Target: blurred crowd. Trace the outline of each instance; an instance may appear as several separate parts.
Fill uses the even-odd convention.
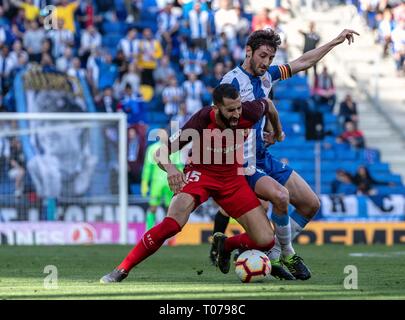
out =
[[[351,3],[355,5],[358,11],[364,18],[368,27],[375,33],[376,41],[381,44],[383,51],[383,57],[391,56],[395,59],[398,76],[405,76],[405,0],[352,0]]]

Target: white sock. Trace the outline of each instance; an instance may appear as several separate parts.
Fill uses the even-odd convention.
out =
[[[279,215],[273,212],[271,218],[275,225],[275,231],[276,239],[274,247],[269,251],[269,256],[270,260],[276,260],[280,258],[280,252],[284,257],[296,254],[292,246],[290,219],[288,215]]]
[[[303,229],[295,220],[290,217],[291,235],[291,239],[292,241],[300,234]]]
[[[281,248],[281,253],[283,257],[290,256],[294,254],[295,254],[295,252],[292,246],[291,229],[290,223],[286,224],[288,225],[282,226],[276,225],[275,228],[276,237],[277,237],[279,244]]]
[[[278,260],[280,259],[281,249],[281,247],[277,237],[275,239],[275,243],[272,249],[271,249],[266,253],[269,258],[271,261]]]

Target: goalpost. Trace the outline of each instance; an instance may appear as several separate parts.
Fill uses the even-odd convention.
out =
[[[64,212],[59,206],[75,206],[96,204],[101,201],[112,203],[118,210],[119,232],[119,244],[128,244],[127,211],[128,207],[127,156],[127,121],[125,113],[56,113],[0,113],[0,207],[14,207],[16,211],[11,221],[31,221],[64,220]],[[11,161],[16,154],[23,155],[20,162]],[[6,219],[0,212],[0,223]],[[32,206],[38,206],[38,211],[32,210]],[[58,208],[54,207],[57,202]]]

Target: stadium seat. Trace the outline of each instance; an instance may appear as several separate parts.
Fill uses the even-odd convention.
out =
[[[141,85],[139,91],[143,98],[146,102],[150,102],[152,99],[154,95],[154,91],[153,87],[152,87],[148,85]]]
[[[102,29],[105,35],[112,34],[118,34],[122,37],[124,37],[128,29],[128,25],[127,23],[118,21],[116,22],[105,21],[102,25]]]
[[[131,184],[130,187],[131,194],[138,195],[142,194],[141,193],[141,189],[140,184]]]

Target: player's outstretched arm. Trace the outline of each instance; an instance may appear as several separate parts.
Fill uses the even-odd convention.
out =
[[[290,65],[292,74],[305,70],[313,66],[318,62],[328,53],[335,47],[340,44],[347,40],[349,45],[354,42],[354,35],[360,35],[356,31],[348,29],[344,29],[337,37],[324,45],[315,49],[309,51],[305,53],[297,59],[289,63]]]

